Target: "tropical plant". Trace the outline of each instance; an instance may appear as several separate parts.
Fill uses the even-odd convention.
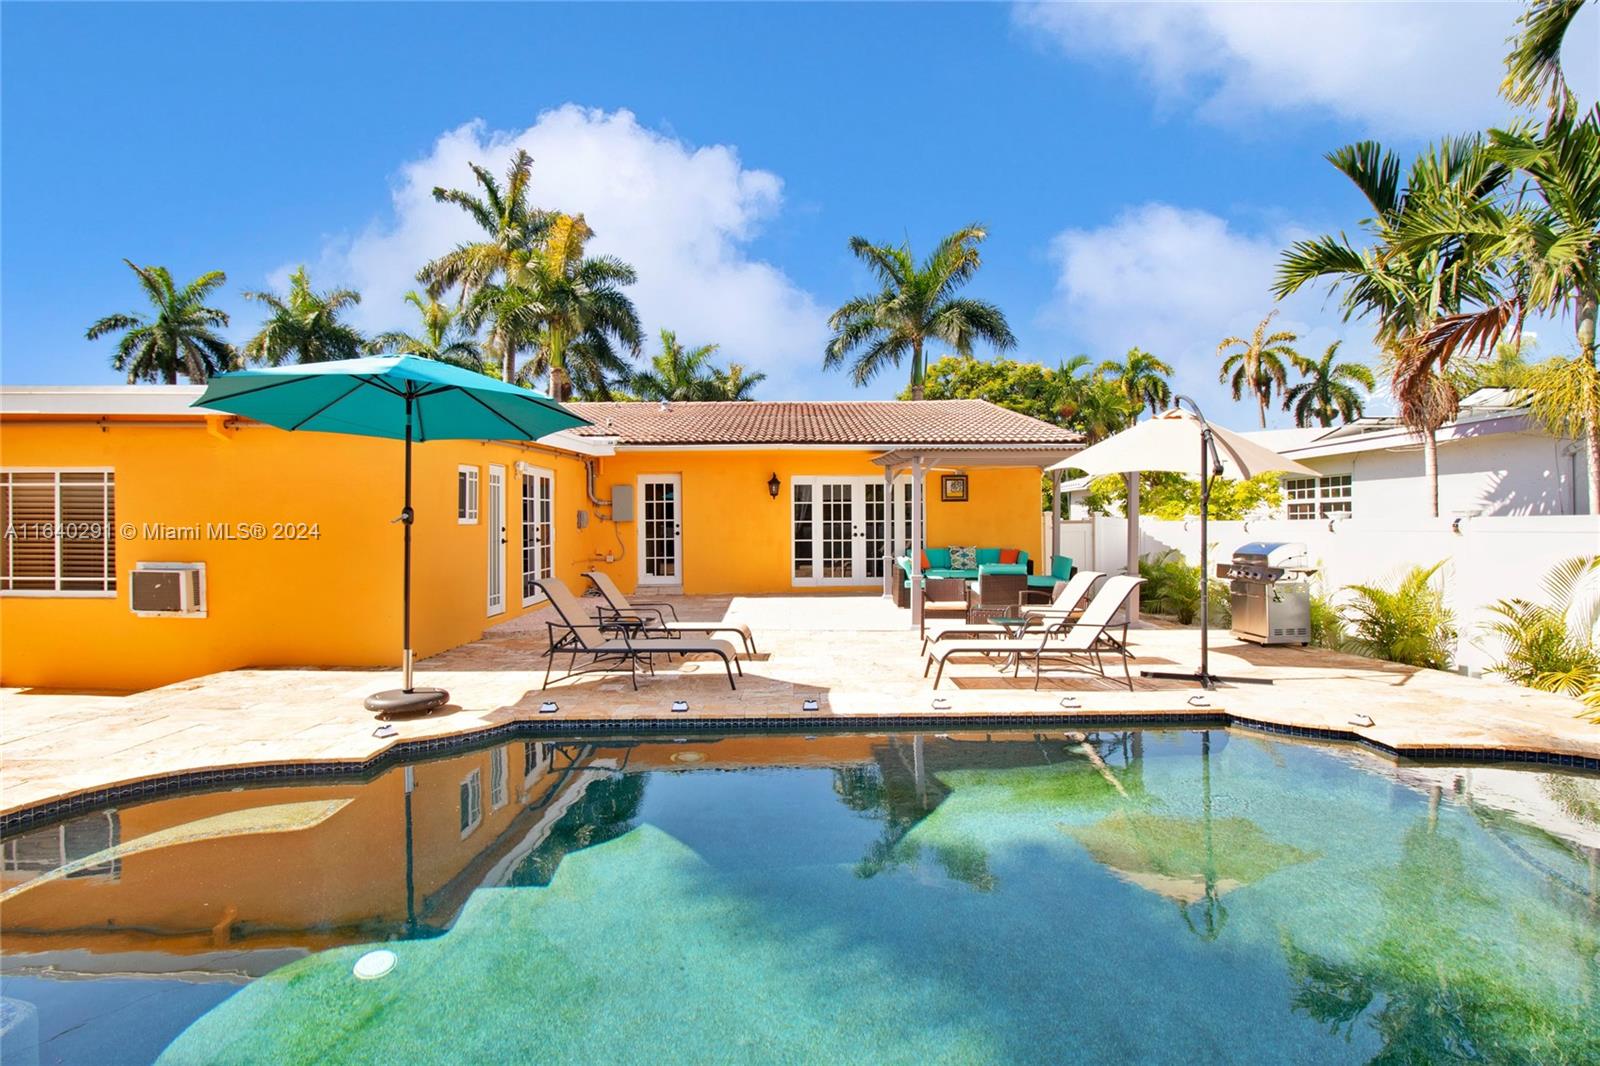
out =
[[[714,389],[714,399],[722,401],[743,401],[752,399],[753,390],[768,377],[765,372],[749,372],[743,364],[732,362],[725,368],[712,368],[711,378]]]
[[[403,331],[387,331],[372,338],[366,345],[372,353],[392,353],[422,357],[477,371],[483,370],[483,348],[471,331],[466,328],[457,309],[447,306],[432,296],[410,291],[403,297],[419,314],[421,333],[414,334]]]
[[[204,383],[211,374],[233,368],[238,358],[232,347],[213,330],[230,324],[227,313],[204,302],[227,279],[222,271],[206,272],[179,289],[165,266],[139,266],[126,259],[122,260],[134,273],[154,314],[149,316],[136,312],[116,313],[100,318],[88,327],[84,336],[91,341],[112,333],[122,334],[111,362],[114,369],[126,372],[128,382],[159,381],[174,385],[181,370],[194,383]]]
[[[1176,549],[1169,549],[1156,555],[1140,557],[1139,572],[1146,582],[1141,590],[1141,605],[1152,612],[1173,616],[1182,625],[1192,625],[1199,615],[1201,577],[1198,566],[1190,566]],[[1210,601],[1208,621],[1211,628],[1227,628],[1231,623],[1231,605],[1226,584],[1215,579],[1206,582]]]
[[[1281,474],[1269,473],[1241,481],[1219,477],[1212,480],[1208,514],[1214,520],[1240,520],[1276,512],[1282,505]],[[1162,520],[1178,520],[1199,515],[1200,482],[1179,473],[1151,471],[1141,475],[1141,508],[1143,515]],[[1125,513],[1126,481],[1122,474],[1108,474],[1093,479],[1089,484],[1085,504],[1090,514]]]
[[[1337,651],[1342,650],[1348,645],[1342,613],[1331,597],[1319,589],[1312,593],[1309,604],[1310,643],[1314,646]]]
[[[1434,580],[1444,565],[1443,561],[1430,567],[1412,566],[1392,587],[1360,583],[1346,588],[1351,597],[1343,613],[1348,626],[1347,647],[1358,654],[1423,668],[1447,669],[1452,658],[1456,637],[1453,612],[1445,605],[1443,590]]]
[[[954,399],[982,399],[1041,420],[1054,422],[1059,420],[1062,388],[1058,375],[1042,364],[1017,361],[1001,357],[985,360],[964,356],[946,356],[931,363],[926,368],[923,398],[935,400]],[[909,387],[899,394],[900,400],[913,398]]]
[[[1362,390],[1370,392],[1376,385],[1371,371],[1365,364],[1349,362],[1335,363],[1340,342],[1334,341],[1318,361],[1294,354],[1291,361],[1303,380],[1289,388],[1284,396],[1284,407],[1291,411],[1297,427],[1308,428],[1314,423],[1323,427],[1331,427],[1337,418],[1347,423],[1362,416],[1364,407]]]
[[[1544,603],[1520,598],[1503,599],[1488,607],[1493,619],[1484,626],[1484,634],[1500,646],[1500,656],[1489,669],[1515,683],[1539,689],[1570,693],[1600,709],[1600,685],[1590,683],[1600,678],[1600,554],[1567,559],[1548,571],[1542,582]]]
[[[909,391],[913,400],[924,399],[924,356],[928,343],[942,343],[960,355],[971,355],[974,341],[985,341],[1000,351],[1015,347],[1015,339],[1003,313],[992,303],[955,295],[975,274],[982,262],[978,246],[987,236],[985,228],[973,224],[948,235],[919,263],[914,257],[908,241],[899,245],[876,245],[857,235],[848,242],[852,253],[869,268],[880,287],[877,292],[848,300],[830,316],[829,327],[834,333],[825,348],[823,366],[828,370],[849,364],[854,383],[861,387],[886,368],[910,359]]]
[[[714,399],[717,388],[713,381],[711,359],[718,349],[717,344],[707,344],[685,349],[672,330],[662,329],[660,333],[661,350],[652,360],[651,369],[634,374],[630,382],[630,390],[642,400],[691,401]]]
[[[1384,355],[1399,416],[1421,440],[1433,514],[1438,515],[1437,429],[1455,415],[1457,398],[1453,384],[1439,372],[1439,363],[1422,352],[1422,341],[1437,324],[1471,303],[1493,298],[1495,280],[1484,268],[1479,255],[1469,255],[1456,230],[1435,241],[1419,243],[1405,238],[1420,218],[1433,218],[1442,203],[1486,203],[1504,183],[1508,170],[1482,151],[1481,137],[1447,138],[1415,158],[1403,181],[1400,159],[1374,141],[1361,142],[1330,153],[1327,159],[1364,194],[1375,214],[1362,222],[1370,244],[1358,250],[1341,233],[1297,242],[1281,256],[1274,292],[1280,299],[1315,281],[1324,281],[1341,294],[1345,318],[1372,316],[1377,346]]]
[[[244,346],[244,355],[252,361],[275,366],[287,363],[311,363],[356,358],[366,348],[366,342],[357,330],[340,320],[339,316],[347,308],[360,302],[360,295],[353,290],[337,289],[320,292],[312,290],[305,266],[300,266],[290,275],[290,290],[285,297],[270,291],[244,292],[245,298],[266,304],[269,313],[256,334]]]
[[[1219,381],[1230,385],[1233,400],[1240,401],[1247,392],[1256,400],[1261,428],[1266,429],[1266,409],[1272,404],[1274,389],[1281,394],[1287,389],[1286,376],[1287,366],[1304,360],[1292,346],[1298,337],[1294,332],[1283,330],[1267,332],[1272,319],[1278,313],[1274,309],[1257,324],[1250,338],[1228,337],[1217,346],[1217,355],[1224,358],[1219,371]]]
[[[1488,355],[1458,363],[1452,363],[1449,372],[1459,392],[1464,396],[1478,389],[1487,388],[1520,389],[1526,387],[1526,376],[1537,367],[1528,361],[1527,352],[1534,344],[1530,335],[1515,341],[1503,338]],[[1578,436],[1584,432],[1580,426]]]
[[[1091,380],[1068,392],[1061,402],[1060,411],[1062,422],[1069,427],[1083,433],[1087,443],[1093,444],[1127,428],[1137,417],[1139,407],[1127,398],[1117,383],[1100,380]]]
[[[476,303],[476,321],[489,321],[488,355],[499,363],[503,380],[516,380],[518,353],[533,342],[542,309],[534,292],[527,287],[532,264],[556,215],[533,207],[528,201],[533,159],[520,149],[511,160],[503,187],[491,172],[476,163],[470,165],[478,187],[476,192],[436,187],[431,191],[435,201],[456,206],[466,213],[483,232],[482,239],[463,243],[423,266],[416,276],[436,298],[452,287],[459,289],[461,304]]]
[[[1136,347],[1129,349],[1121,363],[1114,360],[1104,360],[1096,369],[1096,377],[1116,385],[1133,411],[1133,422],[1147,409],[1153,414],[1171,402],[1172,392],[1168,378],[1173,372],[1173,367],[1151,354]]]
[[[1500,91],[1510,102],[1527,107],[1536,107],[1542,104],[1558,119],[1575,105],[1575,98],[1568,87],[1561,62],[1561,51],[1567,32],[1585,0],[1531,0],[1517,20],[1523,29],[1511,39],[1513,46],[1505,61],[1507,72]]]

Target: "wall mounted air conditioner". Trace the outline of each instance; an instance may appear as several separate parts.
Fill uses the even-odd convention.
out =
[[[144,617],[206,617],[205,567],[203,563],[163,563],[138,563],[130,576],[130,607],[135,614]]]

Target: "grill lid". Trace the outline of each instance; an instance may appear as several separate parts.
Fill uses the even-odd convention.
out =
[[[1235,549],[1233,556],[1235,562],[1282,568],[1305,568],[1308,564],[1308,550],[1303,542],[1256,541],[1244,544]]]

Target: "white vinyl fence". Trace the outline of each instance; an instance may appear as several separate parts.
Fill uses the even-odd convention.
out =
[[[1454,609],[1459,634],[1457,665],[1477,675],[1497,657],[1498,647],[1482,635],[1487,606],[1503,598],[1543,599],[1541,587],[1545,574],[1560,561],[1580,555],[1600,554],[1600,516],[1548,516],[1382,519],[1212,521],[1209,526],[1211,564],[1228,561],[1237,546],[1252,541],[1294,541],[1306,544],[1312,563],[1320,568],[1316,583],[1331,592],[1348,585],[1391,582],[1408,567],[1444,561],[1442,575],[1447,603]],[[1072,556],[1078,566],[1116,573],[1126,569],[1126,524],[1122,517],[1104,517],[1062,522],[1062,554]],[[1140,520],[1142,556],[1176,548],[1193,564],[1198,562],[1199,522],[1197,518],[1182,521]],[[1049,515],[1045,516],[1043,538],[1047,549],[1050,536]]]

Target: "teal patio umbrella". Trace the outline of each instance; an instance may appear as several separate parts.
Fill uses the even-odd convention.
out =
[[[534,439],[589,423],[546,395],[443,363],[413,356],[387,356],[238,371],[215,376],[193,406],[235,414],[284,429],[340,433],[405,440],[404,505],[398,519],[404,526],[403,630],[403,687],[368,696],[366,708],[379,712],[419,712],[442,705],[449,699],[446,690],[414,688],[410,624],[412,529],[412,442],[447,439]]]

